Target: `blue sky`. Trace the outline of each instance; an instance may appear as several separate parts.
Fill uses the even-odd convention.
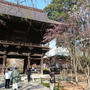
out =
[[[33,0],[33,2],[34,3],[31,2],[32,0],[26,0],[27,1],[27,3],[25,2],[21,3],[21,1],[25,1],[25,0],[19,0],[20,1],[19,3],[27,6],[31,6],[32,8],[32,6],[36,8],[42,9],[48,5],[51,1],[52,0]],[[14,2],[19,1],[17,0],[5,0],[8,1],[16,3]]]

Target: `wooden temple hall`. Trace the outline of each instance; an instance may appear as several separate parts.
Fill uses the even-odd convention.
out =
[[[12,67],[17,66],[23,68],[22,74],[23,73],[25,73],[28,67],[33,67],[37,68],[37,72],[35,73],[39,73],[43,74],[43,57],[44,53],[48,51],[49,49],[49,47],[47,46],[43,46],[42,43],[43,35],[44,35],[46,30],[49,26],[52,22],[53,23],[57,24],[57,22],[53,21],[48,19],[46,13],[45,15],[45,11],[33,8],[27,7],[20,5],[15,4],[7,2],[2,0],[1,2],[0,0],[0,73],[3,73],[7,67]]]

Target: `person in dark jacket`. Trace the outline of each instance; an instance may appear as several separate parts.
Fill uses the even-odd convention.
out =
[[[28,81],[29,83],[31,79],[30,75],[31,77],[31,69],[30,67],[27,71],[27,75]]]

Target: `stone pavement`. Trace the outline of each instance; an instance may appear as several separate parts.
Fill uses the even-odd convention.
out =
[[[50,90],[50,89],[41,85],[34,82],[29,82],[31,83],[25,82],[20,82],[18,83],[19,89],[20,90]],[[8,89],[5,89],[4,87],[4,83],[0,83],[0,90],[12,90],[12,88]],[[12,87],[12,86],[11,85],[11,87]]]

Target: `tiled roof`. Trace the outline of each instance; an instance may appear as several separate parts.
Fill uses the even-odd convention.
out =
[[[52,23],[59,24],[58,22],[51,20],[48,19],[47,15],[46,15],[44,10],[42,10],[34,8],[28,7],[21,5],[16,4],[7,2],[5,1],[0,1],[0,13],[1,15],[4,14],[13,16],[20,17],[33,20],[44,22],[48,23]]]
[[[55,56],[69,56],[69,52],[67,48],[61,47],[57,47],[59,48],[55,47],[53,48],[46,53],[44,57],[45,58]]]

